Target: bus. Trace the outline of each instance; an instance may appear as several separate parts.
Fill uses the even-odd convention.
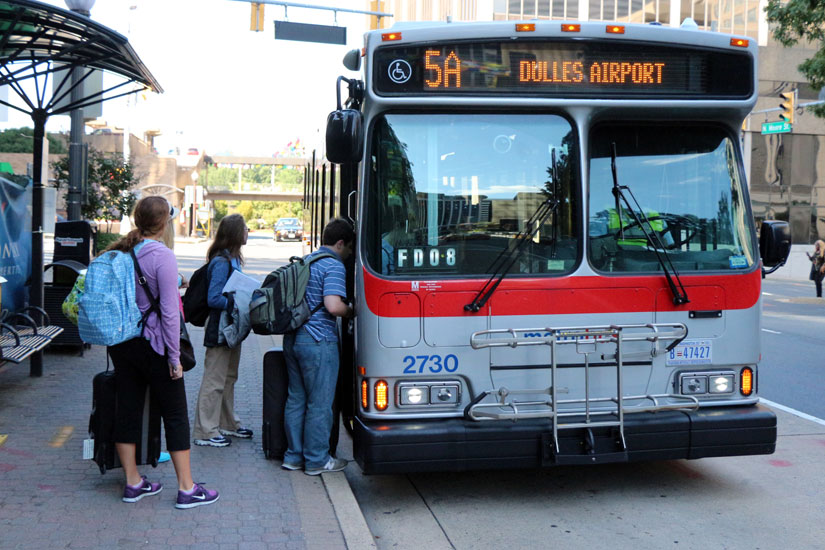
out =
[[[336,211],[354,222],[357,243],[350,271],[356,318],[343,329],[339,401],[358,464],[365,474],[519,468],[773,453],[776,441],[776,415],[758,402],[762,277],[786,261],[791,242],[787,222],[764,221],[757,236],[744,169],[739,129],[757,100],[756,44],[750,39],[686,28],[592,22],[509,22],[412,24],[366,33],[364,50],[348,53],[343,64],[361,77],[338,77],[338,108],[327,118],[325,174],[308,170],[305,188],[307,243],[317,248],[323,223]]]

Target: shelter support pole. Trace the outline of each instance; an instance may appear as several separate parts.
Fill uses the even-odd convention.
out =
[[[76,108],[71,111],[70,118],[71,124],[70,129],[69,166],[69,186],[67,200],[67,210],[68,220],[73,221],[81,220],[81,204],[83,164],[83,139],[84,131],[83,108]],[[83,97],[83,83],[81,82],[83,69],[75,66],[72,70],[71,78],[73,87],[71,91],[71,103],[78,103]]]
[[[43,233],[43,162],[43,144],[48,114],[45,109],[33,109],[32,116],[34,126],[33,137],[33,182],[32,205],[32,254],[31,271],[30,304],[42,308],[44,304],[43,270],[44,258]],[[43,373],[43,352],[39,351],[30,356],[30,377],[40,377]]]

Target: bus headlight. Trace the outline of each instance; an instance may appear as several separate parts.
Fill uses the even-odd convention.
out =
[[[427,387],[411,386],[402,386],[400,389],[400,405],[420,405],[425,398],[425,392],[428,388]]]
[[[709,393],[732,393],[734,388],[734,375],[719,375],[715,376],[711,376],[710,378]]]
[[[736,374],[731,371],[724,370],[722,371],[712,371],[680,372],[678,378],[678,389],[682,395],[689,395],[696,396],[712,394],[731,394],[735,391],[736,381]]]
[[[703,394],[707,393],[708,384],[708,380],[706,376],[699,376],[694,375],[690,376],[681,376],[681,393],[687,395]]]
[[[459,381],[430,381],[400,382],[397,386],[397,391],[396,395],[398,405],[402,407],[409,406],[457,406],[460,402],[460,391],[461,385]]]

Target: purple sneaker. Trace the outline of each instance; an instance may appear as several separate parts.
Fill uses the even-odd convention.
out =
[[[177,501],[175,507],[179,509],[186,509],[213,503],[218,500],[219,496],[218,492],[213,490],[207,490],[199,484],[195,482],[192,494],[188,494],[182,491],[178,490]]]
[[[134,503],[146,496],[154,495],[162,491],[162,484],[149,482],[144,475],[142,477],[142,484],[137,488],[126,485],[122,500],[128,503]]]

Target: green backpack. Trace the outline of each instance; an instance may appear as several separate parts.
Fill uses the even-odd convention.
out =
[[[85,284],[85,272],[77,276],[75,283],[70,292],[64,300],[62,304],[62,313],[72,324],[77,325],[78,323],[78,311],[80,298],[84,292]]]
[[[311,264],[323,258],[338,258],[332,253],[320,253],[307,259],[295,256],[290,258],[290,263],[270,273],[260,288],[253,291],[250,303],[250,324],[253,332],[266,335],[287,333],[299,329],[323,304],[322,300],[314,310],[309,309],[305,299],[306,289],[309,280]]]

